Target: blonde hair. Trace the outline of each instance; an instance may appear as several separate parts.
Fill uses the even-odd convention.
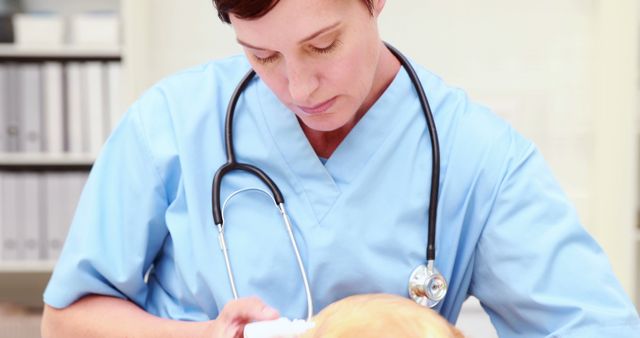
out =
[[[355,337],[359,338],[382,337],[427,338],[463,338],[462,334],[442,317],[432,310],[419,305],[409,299],[395,295],[383,294],[369,294],[348,297],[330,305],[312,319],[315,324],[314,328],[304,334],[300,338],[338,338]]]

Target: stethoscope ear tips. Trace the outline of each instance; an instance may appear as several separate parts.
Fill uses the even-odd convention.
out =
[[[433,262],[429,261],[427,265],[422,264],[415,268],[410,277],[409,282],[408,289],[410,297],[417,303],[423,306],[431,308],[436,306],[446,295],[448,287],[447,283],[443,275],[433,266]]]

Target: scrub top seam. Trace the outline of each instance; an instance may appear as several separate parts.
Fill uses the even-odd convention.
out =
[[[482,225],[482,228],[479,234],[478,240],[475,247],[477,247],[481,239],[486,228],[487,223],[489,219],[493,213],[498,197],[503,189],[505,183],[508,179],[511,172],[508,164],[509,158],[502,159],[508,162],[507,163],[503,173],[499,180],[499,184],[496,186],[494,194],[487,216]],[[521,155],[517,157],[513,157],[520,163],[526,156]],[[496,137],[492,143],[491,148],[497,142],[498,137]],[[508,134],[508,127],[506,131]]]
[[[496,187],[487,216],[483,223],[476,242],[474,246],[473,254],[474,258],[480,257],[479,249],[480,243],[482,240],[485,232],[487,228],[487,224],[492,215],[498,199],[503,189],[504,185],[508,180],[512,172],[509,166],[507,165],[498,185]],[[528,140],[528,145],[519,156],[513,157],[517,162],[517,166],[521,165],[526,157],[530,156],[535,149],[535,145]],[[482,262],[478,259],[474,259],[474,269],[470,283],[469,289],[475,297],[473,289],[475,282],[474,276],[476,272],[476,265]],[[507,126],[505,133],[510,134],[510,127]],[[509,161],[508,156],[505,161]],[[512,139],[512,147],[514,141]],[[497,137],[494,141],[498,139]]]
[[[439,107],[432,111],[435,125],[436,123],[436,132],[438,136],[439,146],[440,149],[446,149],[444,158],[442,155],[443,151],[440,151],[441,160],[440,163],[440,187],[443,187],[448,177],[447,175],[449,167],[449,163],[451,163],[451,158],[453,151],[452,146],[455,142],[439,142],[444,139],[440,137],[443,133],[444,129],[439,129],[438,124],[438,118],[435,117],[439,115],[441,109]],[[459,111],[458,108],[461,104],[465,105],[459,110],[465,111],[468,105],[465,100],[460,100],[456,106],[456,107],[451,110],[455,113],[453,115],[449,120],[452,127],[447,130],[452,134],[444,140],[457,140],[459,133],[459,122],[462,118],[462,114],[456,114],[455,112]],[[428,128],[425,125],[426,133],[426,137],[429,138]],[[425,92],[428,91],[425,84]],[[439,191],[438,198],[441,196]],[[444,115],[441,119],[445,119]]]
[[[165,198],[168,204],[168,192],[166,188],[166,183],[164,179],[161,174],[161,170],[159,168],[156,163],[155,158],[152,153],[150,145],[149,137],[145,130],[145,126],[139,111],[139,107],[137,105],[134,109],[133,119],[134,118],[134,127],[140,131],[136,135],[141,141],[142,148],[144,154],[147,158],[153,168],[154,172],[161,184]],[[166,98],[163,91],[159,90],[166,104],[167,104]]]
[[[457,294],[464,294],[466,297],[445,297],[445,301],[438,305],[437,309],[440,314],[447,318],[447,320],[455,324],[458,319],[462,305],[471,294],[469,293],[471,284],[473,280],[472,278],[474,270],[475,256],[471,255],[467,262],[469,263],[461,274],[454,276],[453,271],[448,277],[450,290],[452,290],[451,286],[456,285]],[[469,284],[463,289],[464,286],[465,276],[468,276]],[[456,256],[455,263],[466,263],[458,261],[459,256]],[[455,280],[460,284],[453,284]],[[455,300],[462,300],[459,303]],[[447,303],[449,302],[454,302],[451,304]],[[446,312],[442,310],[446,308]]]

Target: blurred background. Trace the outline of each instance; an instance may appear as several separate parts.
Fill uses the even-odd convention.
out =
[[[53,268],[82,186],[100,146],[129,104],[154,82],[183,68],[241,52],[235,42],[231,28],[220,23],[209,0],[0,0],[0,337],[38,337],[42,292]],[[616,274],[630,297],[640,305],[640,233],[638,212],[640,132],[639,90],[640,0],[547,0],[423,1],[389,0],[380,19],[381,35],[414,60],[444,78],[448,83],[466,90],[473,99],[488,106],[537,144],[578,212],[583,223],[608,254]],[[476,300],[469,299],[457,324],[470,337],[496,337],[490,323]]]

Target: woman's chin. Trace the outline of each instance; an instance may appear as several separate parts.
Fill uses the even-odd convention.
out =
[[[298,118],[305,127],[312,130],[320,132],[330,132],[339,129],[346,124],[342,121],[336,118],[335,114],[329,113],[318,114],[310,115],[305,115],[303,113],[298,115]]]

